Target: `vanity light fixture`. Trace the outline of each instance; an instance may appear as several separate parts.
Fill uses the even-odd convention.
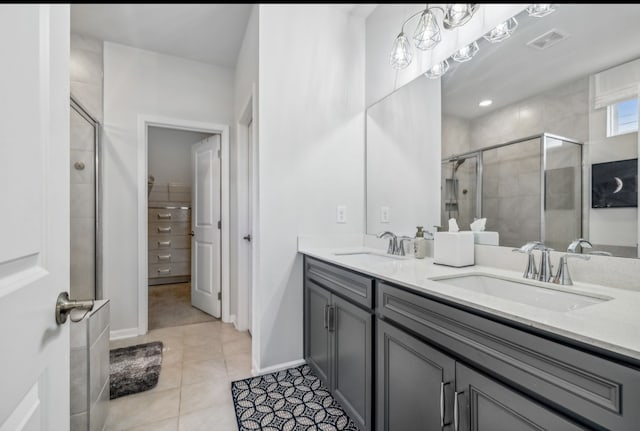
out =
[[[452,55],[452,59],[458,62],[465,62],[470,60],[476,55],[479,50],[479,47],[477,41],[475,41],[470,44],[463,47],[458,50]]]
[[[552,4],[532,4],[526,8],[529,16],[536,17],[540,18],[545,16],[556,11]]]
[[[437,64],[432,67],[424,74],[427,78],[432,79],[436,79],[440,77],[445,74],[448,70],[450,66],[448,60],[446,59],[441,62]]]
[[[492,43],[496,43],[504,41],[512,35],[517,27],[519,22],[513,17],[503,22],[497,26],[488,33],[484,35],[484,39]]]
[[[437,10],[443,14],[443,25],[445,29],[452,29],[463,25],[469,21],[478,8],[478,4],[447,4],[445,8],[437,6],[430,6],[427,4],[425,9],[412,15],[403,22],[400,32],[394,41],[390,57],[390,63],[392,67],[398,70],[406,68],[411,62],[413,57],[413,53],[411,45],[407,37],[404,32],[404,28],[407,23],[415,17],[420,16],[419,22],[414,32],[413,37],[416,47],[421,50],[426,50],[433,49],[442,39],[440,27],[438,23],[434,12]]]
[[[488,99],[484,100],[482,100],[479,104],[480,107],[487,107],[491,105],[492,104],[492,100]]]

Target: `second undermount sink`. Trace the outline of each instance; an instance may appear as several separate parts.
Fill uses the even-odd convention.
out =
[[[388,254],[383,254],[371,252],[362,252],[352,252],[334,253],[335,256],[338,256],[346,262],[357,264],[374,264],[404,260],[410,258],[406,256],[399,256]]]
[[[552,311],[565,312],[579,309],[611,300],[611,297],[600,296],[578,291],[573,292],[556,288],[552,285],[547,286],[541,282],[526,280],[519,281],[486,274],[467,274],[459,276],[438,277],[431,280],[503,299]]]

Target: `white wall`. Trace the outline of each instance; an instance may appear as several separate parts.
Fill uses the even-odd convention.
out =
[[[153,127],[149,127],[148,134],[148,174],[154,176],[156,184],[176,183],[190,185],[192,181],[191,150],[191,145],[204,139],[211,134],[190,131]]]
[[[453,52],[477,39],[500,23],[515,15],[526,8],[527,4],[482,4],[472,19],[462,27],[450,31],[442,29],[442,41],[433,50],[427,51],[414,50],[413,62],[405,69],[397,71],[389,65],[389,56],[393,42],[400,31],[402,22],[414,13],[425,8],[423,4],[381,4],[368,17],[366,21],[366,106],[369,106],[415,78],[426,71],[433,65],[449,57]],[[409,38],[417,26],[418,16],[409,22],[405,28],[405,32]],[[440,23],[442,14],[436,12]]]
[[[146,156],[137,152],[138,115],[150,115],[224,124],[231,124],[233,116],[233,70],[133,48],[118,44],[105,42],[104,47],[104,132],[103,136],[104,160],[104,245],[104,289],[106,297],[111,299],[111,331],[137,330],[138,325],[137,210],[137,168],[139,159]]]
[[[253,319],[258,321],[254,333],[254,365],[262,369],[302,358],[302,258],[297,253],[297,234],[363,233],[364,229],[364,19],[348,15],[344,9],[330,5],[260,5],[259,24],[260,137],[259,164],[259,237],[256,245],[260,259],[257,265],[256,302],[260,308]],[[347,224],[336,224],[336,208],[339,204],[347,206]]]
[[[247,188],[243,180],[247,179],[247,158],[246,137],[240,127],[236,127],[236,146],[231,149],[230,166],[230,194],[231,216],[233,223],[230,227],[230,285],[238,289],[232,288],[231,293],[231,314],[236,315],[236,321],[248,315],[248,309],[240,310],[239,307],[247,306],[248,302],[247,298],[249,277],[247,268],[239,264],[239,253],[246,253],[251,246],[241,238],[252,230],[246,223],[246,215],[240,208],[247,200]],[[234,112],[234,119],[236,126],[242,119],[243,111],[251,99],[252,105],[252,113],[254,128],[254,141],[257,147],[258,114],[257,110],[258,90],[258,51],[259,47],[258,34],[258,6],[254,5],[252,9],[238,57],[235,71]],[[244,288],[247,292],[243,294],[238,290]],[[244,322],[240,322],[240,328],[244,330]],[[255,94],[251,93],[255,87]]]

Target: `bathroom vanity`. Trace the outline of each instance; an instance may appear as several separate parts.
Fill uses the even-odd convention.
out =
[[[541,293],[533,299],[504,298],[498,293],[472,287],[484,276],[490,276],[488,285],[500,285],[500,280],[518,283],[518,273],[485,267],[456,269],[433,265],[432,260],[394,259],[377,252],[361,251],[343,255],[325,249],[304,251],[304,357],[362,430],[394,431],[429,430],[509,430],[532,429],[565,430],[595,429],[634,430],[640,421],[640,348],[638,321],[631,311],[640,305],[637,292],[581,284],[567,288],[539,283],[522,284],[527,289],[539,289]],[[447,282],[470,274],[470,286]]]

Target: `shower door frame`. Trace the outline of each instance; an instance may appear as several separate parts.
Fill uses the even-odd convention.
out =
[[[580,206],[581,206],[580,233],[579,237],[584,238],[585,213],[584,208],[585,179],[584,178],[584,155],[585,147],[583,143],[574,139],[546,132],[517,139],[503,143],[489,146],[467,152],[452,155],[441,160],[444,163],[452,162],[458,159],[464,159],[472,157],[477,157],[477,174],[476,209],[478,218],[482,216],[482,193],[483,179],[482,175],[483,171],[483,153],[486,151],[517,144],[534,139],[540,139],[540,162],[541,172],[540,191],[541,201],[540,241],[544,243],[546,235],[545,210],[546,177],[547,159],[547,138],[550,138],[573,144],[579,145],[580,151],[580,161],[579,165],[582,172],[580,177],[581,181]]]
[[[70,98],[70,107],[94,127],[94,191],[95,195],[94,204],[95,217],[94,234],[94,256],[95,274],[94,272],[95,299],[103,299],[102,272],[102,218],[101,214],[102,202],[102,196],[101,177],[102,173],[101,164],[101,123],[89,112],[87,108],[71,95]]]

